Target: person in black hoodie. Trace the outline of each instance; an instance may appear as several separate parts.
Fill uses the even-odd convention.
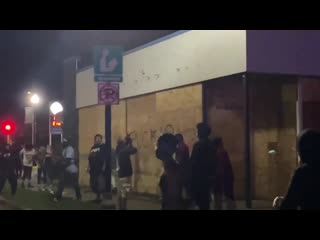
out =
[[[191,161],[192,169],[191,167],[192,182],[191,184],[193,199],[195,203],[199,208],[201,210],[210,210],[210,191],[214,180],[215,170],[215,151],[214,146],[212,142],[209,138],[211,131],[210,127],[204,123],[200,123],[197,125],[198,135],[199,141],[194,144],[191,156]]]
[[[90,185],[92,189],[96,194],[96,202],[101,202],[101,195],[103,192],[105,187],[104,168],[105,167],[106,151],[105,144],[103,143],[103,139],[102,135],[98,134],[94,136],[94,144],[91,148],[88,160],[89,160],[89,164],[88,171],[90,175]]]
[[[1,194],[6,181],[8,180],[9,183],[11,187],[11,194],[14,196],[17,190],[17,178],[16,173],[15,171],[17,167],[17,163],[14,158],[14,157],[10,148],[10,145],[6,144],[4,149],[1,150],[0,157],[0,192]]]
[[[21,145],[16,142],[13,142],[11,146],[11,150],[13,159],[15,161],[16,165],[15,173],[18,179],[19,178],[20,178],[22,174],[22,163],[20,157],[20,152],[22,148]]]
[[[320,210],[320,132],[313,130],[305,130],[300,136],[298,142],[298,150],[300,157],[301,161],[301,165],[295,172],[291,181],[287,194],[282,203],[279,210]]]

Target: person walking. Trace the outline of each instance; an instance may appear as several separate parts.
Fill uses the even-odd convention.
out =
[[[46,151],[44,165],[43,167],[44,169],[46,179],[45,184],[45,190],[46,190],[52,194],[54,194],[53,187],[54,171],[53,158],[52,147],[49,145],[46,146]]]
[[[191,156],[191,160],[192,170],[191,174],[192,178],[192,190],[193,200],[200,210],[210,210],[210,204],[211,196],[210,196],[212,184],[214,178],[215,172],[215,151],[212,142],[209,138],[211,131],[210,127],[204,123],[197,124],[198,136],[199,141],[194,144]]]
[[[133,155],[137,153],[137,148],[134,147],[132,143],[132,139],[128,136],[127,136],[124,141],[119,141],[117,146],[116,151],[118,162],[119,170],[118,168],[119,187],[118,194],[119,208],[124,211],[127,207],[127,193],[131,191],[132,179],[133,172],[131,160],[131,155]]]
[[[77,200],[81,200],[81,196],[80,187],[78,181],[78,168],[76,164],[75,150],[74,149],[70,144],[70,140],[64,139],[63,142],[63,146],[62,157],[63,157],[60,167],[61,165],[61,171],[60,173],[58,187],[54,201],[60,201],[62,198],[63,191],[65,187],[66,180],[69,179],[72,186],[74,188]]]
[[[88,171],[90,175],[90,184],[91,188],[96,195],[96,199],[94,201],[98,203],[102,201],[101,197],[105,189],[105,182],[104,171],[106,156],[106,148],[104,143],[103,142],[103,138],[101,134],[97,134],[94,138],[94,145],[91,147],[88,159],[89,162],[88,167]]]
[[[26,144],[24,148],[20,151],[20,158],[22,159],[23,167],[22,186],[22,188],[25,188],[25,181],[27,178],[28,183],[27,187],[30,188],[34,187],[31,184],[32,171],[35,155],[36,154],[32,144]]]
[[[11,189],[11,194],[15,196],[17,189],[17,178],[16,173],[15,171],[17,167],[17,163],[14,158],[14,156],[11,149],[9,144],[6,144],[4,149],[1,150],[0,155],[0,193],[1,195],[3,189],[6,182],[7,181],[9,182]]]
[[[234,187],[234,175],[233,170],[229,156],[227,151],[225,150],[222,138],[218,137],[214,139],[213,144],[216,151],[216,166],[215,170],[216,170],[213,188],[214,200],[215,210],[222,210],[223,198],[225,198],[228,211],[229,210],[233,210],[237,207],[235,206]]]
[[[15,174],[17,178],[20,178],[22,174],[22,162],[20,158],[20,154],[21,148],[19,144],[16,143],[18,142],[13,141],[13,142],[10,148],[11,148],[12,157],[15,162],[16,169],[15,170]]]
[[[45,184],[46,184],[46,171],[45,167],[46,153],[46,148],[44,146],[40,146],[37,153],[36,162],[38,167],[37,176],[37,181],[38,185]]]

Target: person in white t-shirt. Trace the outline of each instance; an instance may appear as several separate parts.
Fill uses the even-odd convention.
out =
[[[70,179],[70,182],[75,191],[77,200],[81,200],[81,196],[80,187],[78,181],[78,168],[76,162],[77,160],[75,156],[75,151],[73,147],[71,145],[69,140],[65,139],[64,138],[63,145],[63,149],[62,153],[63,157],[63,168],[60,177],[58,185],[58,187],[54,201],[59,201],[62,199],[62,195],[65,185],[66,177]]]
[[[34,158],[36,154],[35,150],[33,148],[32,144],[26,144],[24,148],[20,151],[20,158],[22,159],[23,169],[22,184],[22,188],[25,188],[25,182],[26,178],[28,182],[27,188],[32,188],[31,182],[32,170],[34,159]]]

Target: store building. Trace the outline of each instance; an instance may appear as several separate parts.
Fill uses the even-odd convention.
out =
[[[124,80],[120,87],[120,104],[112,107],[112,144],[114,148],[118,138],[130,133],[139,152],[134,158],[135,167],[134,186],[135,191],[154,194],[159,194],[158,182],[161,171],[161,162],[154,157],[156,139],[165,132],[182,133],[191,150],[193,143],[197,140],[196,131],[196,124],[201,121],[207,121],[212,128],[214,136],[222,136],[234,167],[236,198],[241,199],[271,200],[274,196],[285,192],[291,176],[297,165],[296,136],[300,129],[308,127],[320,127],[320,110],[313,108],[320,102],[318,77],[320,73],[318,65],[320,54],[318,44],[320,37],[320,31],[262,31],[230,30],[196,30],[194,31],[179,31],[173,34],[128,52],[124,56]],[[76,75],[76,107],[78,111],[78,137],[80,156],[80,181],[83,185],[89,183],[86,171],[88,153],[95,133],[104,133],[104,106],[97,105],[97,89],[92,68],[79,70]]]

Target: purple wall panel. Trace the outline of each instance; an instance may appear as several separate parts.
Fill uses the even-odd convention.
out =
[[[320,76],[320,30],[247,30],[247,66],[248,72],[274,73],[285,74],[290,74],[308,76]]]

